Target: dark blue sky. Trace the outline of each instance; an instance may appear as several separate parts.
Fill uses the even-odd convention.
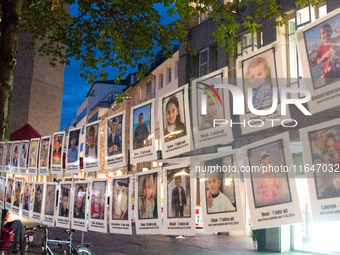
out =
[[[92,84],[87,83],[86,80],[82,79],[79,75],[81,71],[80,64],[82,62],[70,59],[71,64],[65,67],[64,81],[63,90],[63,96],[61,118],[60,127],[60,131],[72,121],[76,116],[78,107],[81,105],[86,98],[86,95]],[[168,23],[172,21],[179,18],[179,16],[170,17],[166,14],[167,9],[161,5],[158,5],[154,8],[157,8],[163,17],[162,23]],[[113,80],[117,78],[118,72],[118,68],[110,68],[105,70],[108,74],[108,80]],[[72,14],[77,13],[77,6],[72,5],[70,11]],[[136,70],[129,68],[127,73],[135,72]],[[157,52],[158,48],[154,51]]]

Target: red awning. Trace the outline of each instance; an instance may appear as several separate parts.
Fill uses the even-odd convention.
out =
[[[10,141],[31,140],[30,139],[34,138],[38,138],[42,137],[30,124],[26,124],[26,125],[14,132],[10,134]]]

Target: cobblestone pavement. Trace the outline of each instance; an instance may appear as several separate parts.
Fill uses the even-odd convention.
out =
[[[194,237],[178,238],[160,235],[124,235],[99,233],[90,231],[84,233],[84,244],[89,242],[93,244],[91,250],[94,254],[99,255],[148,254],[178,254],[182,255],[191,254],[276,254],[274,253],[263,253],[258,252],[254,249],[252,241],[250,237],[238,236],[228,236],[222,235],[204,234],[202,230],[197,230],[197,235]],[[29,254],[34,254],[33,252],[40,254],[43,235],[43,231],[39,231],[36,236],[33,246],[29,248]],[[67,235],[62,228],[49,228],[50,233],[49,237],[53,239],[57,238],[67,240]],[[38,224],[31,221],[11,215],[9,221],[16,219],[20,219],[25,226],[32,227]],[[73,235],[75,244],[81,243],[82,234],[80,231]],[[284,254],[306,254],[306,253],[289,252]],[[56,250],[56,252],[61,252],[60,248]],[[55,253],[59,255],[64,253]]]

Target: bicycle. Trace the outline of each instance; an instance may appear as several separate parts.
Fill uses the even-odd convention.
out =
[[[72,237],[73,233],[77,230],[71,229],[66,229],[65,231],[68,235],[68,239],[67,241],[63,240],[56,240],[48,239],[48,226],[44,226],[38,225],[37,226],[32,228],[27,228],[29,227],[25,226],[26,231],[35,231],[39,229],[43,229],[45,233],[45,235],[44,239],[42,243],[42,254],[45,255],[54,255],[53,251],[51,250],[52,244],[58,245],[60,249],[61,248],[63,244],[67,244],[68,248],[68,252],[64,250],[64,254],[73,255],[93,255],[93,254],[88,248],[88,247],[92,247],[92,243],[84,243],[77,246],[76,246],[71,242],[73,241]]]

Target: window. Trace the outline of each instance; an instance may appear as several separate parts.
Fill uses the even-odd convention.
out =
[[[178,61],[176,62],[175,63],[175,79],[179,78],[178,77],[178,63],[179,65]]]
[[[263,40],[262,31],[258,31],[253,34],[248,32],[241,34],[240,41],[237,47],[237,57],[244,56],[260,48],[263,44]]]
[[[163,86],[163,74],[160,74],[159,77],[159,88],[160,90]]]
[[[200,14],[198,18],[198,22],[199,24],[201,23],[209,18],[209,14],[212,10],[212,8],[209,4],[207,8],[204,4],[201,5],[203,9],[204,8],[207,10],[204,12],[200,12]]]
[[[150,81],[149,83],[147,83],[146,89],[146,93],[147,95],[152,93],[152,86]]]
[[[203,50],[200,51],[197,62],[197,77],[201,77],[207,74],[216,70],[217,70],[217,48],[214,46],[203,49]]]
[[[288,16],[288,24],[286,28],[286,32],[287,50],[288,59],[287,63],[289,81],[291,87],[304,87],[302,76],[302,71],[301,62],[298,55],[297,46],[297,40],[295,35],[295,31],[312,22],[319,18],[323,17],[327,14],[327,10],[326,5],[316,5],[315,7],[311,7],[309,3],[306,7],[302,8],[296,8],[293,15],[289,18]],[[299,96],[296,94],[291,97],[296,98]]]
[[[77,117],[77,123],[79,123],[87,114],[87,106]]]
[[[167,84],[171,82],[171,69],[170,67],[167,71]]]

